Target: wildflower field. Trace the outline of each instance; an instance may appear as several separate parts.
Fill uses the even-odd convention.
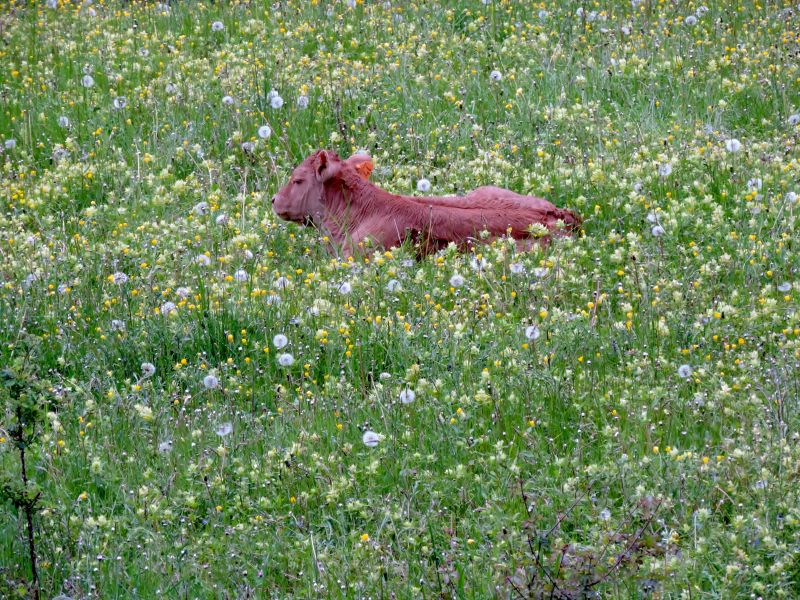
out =
[[[462,1],[87,2],[6,0],[0,17],[0,598],[142,598],[800,598],[800,264],[797,232],[800,209],[800,12],[795,1],[745,0]],[[365,247],[353,258],[329,253],[323,232],[278,220],[269,200],[300,161],[316,148],[373,156],[373,182],[395,193],[455,194],[490,184],[546,198],[583,216],[583,232],[525,254],[503,239],[460,255],[453,247],[418,261],[411,245],[389,250]]]

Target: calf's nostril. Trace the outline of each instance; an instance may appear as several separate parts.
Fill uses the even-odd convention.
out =
[[[276,200],[276,197],[278,196],[273,196],[271,200],[272,204],[274,204]]]

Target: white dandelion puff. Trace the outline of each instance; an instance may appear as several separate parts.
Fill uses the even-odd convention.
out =
[[[277,279],[273,282],[273,287],[277,289],[286,289],[290,284],[290,280],[283,276],[282,276]]]
[[[119,285],[125,284],[128,280],[128,276],[123,272],[115,272],[112,276],[113,283]]]
[[[178,288],[177,288],[175,293],[178,297],[182,299],[186,299],[190,294],[191,292],[190,288],[183,286]]]
[[[273,338],[273,344],[276,349],[281,349],[288,345],[288,339],[286,335],[282,334],[276,334]]]
[[[200,254],[195,258],[195,262],[199,265],[205,267],[205,266],[209,266],[211,263],[211,258],[205,254]]]
[[[665,230],[663,226],[656,224],[658,225],[654,225],[651,229],[651,234],[655,237],[659,237],[665,234]]]
[[[790,291],[792,288],[792,284],[789,282],[783,282],[777,286],[777,290],[784,293]]]
[[[241,282],[245,282],[249,280],[249,275],[245,270],[239,269],[241,270],[237,270],[234,274],[234,279],[237,281]]]
[[[63,115],[59,117],[58,122],[59,126],[63,128],[68,128],[70,125],[70,119],[66,116]]]
[[[288,367],[293,365],[295,360],[293,355],[289,353],[282,353],[277,358],[279,365],[283,367]]]
[[[122,110],[127,106],[128,102],[126,97],[122,96],[117,96],[119,97],[114,98],[113,103],[114,108],[118,110]]]
[[[732,138],[725,141],[725,147],[728,152],[735,153],[739,152],[742,148],[742,143],[738,139]]]
[[[692,367],[687,364],[683,364],[678,367],[677,372],[679,376],[684,379],[688,378],[692,375],[693,371]]]
[[[402,404],[408,404],[412,403],[415,399],[416,395],[414,391],[410,389],[403,389],[399,395],[399,399]]]
[[[272,131],[270,127],[267,125],[262,125],[258,130],[258,136],[262,139],[268,139],[271,135]]]
[[[537,325],[531,325],[525,328],[525,335],[528,340],[533,341],[537,340],[541,335],[541,331]]]
[[[227,224],[227,223],[229,219],[227,215],[223,213],[224,214],[220,214],[215,217],[215,222],[216,224],[221,226]]]
[[[84,87],[89,88],[93,86],[94,84],[94,80],[92,76],[88,74],[85,74],[82,79],[81,82]]]
[[[494,82],[498,82],[502,80],[503,79],[503,75],[500,71],[495,69],[490,72],[489,76],[490,80]]]
[[[169,301],[162,304],[159,309],[160,314],[165,316],[169,316],[172,312],[176,311],[176,306],[174,302]]]
[[[174,443],[170,440],[166,440],[162,442],[161,442],[158,447],[158,452],[163,454],[168,453],[172,450],[173,444]]]
[[[608,508],[604,508],[599,514],[600,519],[603,521],[609,521],[611,517],[611,512]]]
[[[381,440],[382,436],[374,431],[369,430],[363,433],[362,442],[368,447],[373,448],[377,446]]]
[[[306,109],[307,108],[309,104],[309,100],[308,96],[302,95],[297,98],[297,99],[296,103],[298,108],[302,109]]]
[[[341,295],[345,295],[349,294],[352,290],[352,286],[350,282],[345,281],[338,286],[337,290]]]
[[[4,145],[7,150],[10,150],[16,148],[17,143],[15,138],[10,138],[6,140],[5,139]]]
[[[661,163],[658,167],[658,173],[661,177],[665,177],[669,176],[672,172],[673,168],[671,163]]]
[[[431,189],[431,182],[426,178],[422,178],[417,181],[416,187],[418,191],[425,193],[429,192]]]
[[[761,178],[756,177],[748,180],[747,183],[748,190],[754,191],[761,190],[763,183]]]
[[[231,422],[226,422],[219,425],[216,430],[216,434],[220,437],[225,437],[231,434],[233,430],[233,426]]]
[[[117,319],[113,319],[111,322],[111,330],[114,331],[125,331],[126,327],[124,321]]]
[[[387,284],[386,289],[390,292],[395,292],[399,290],[400,288],[400,282],[396,279],[391,279]]]
[[[463,276],[455,272],[451,277],[449,281],[450,285],[454,288],[459,288],[463,286],[465,282],[465,280]]]
[[[233,97],[229,95],[225,95],[224,97],[223,95],[222,101],[223,105],[231,106],[234,102],[234,98]]]
[[[788,121],[789,125],[792,126],[798,125],[799,122],[800,124],[800,113],[796,113],[789,116]]]
[[[526,269],[524,264],[516,262],[509,265],[509,269],[512,274],[524,274]]]
[[[686,24],[690,26],[694,26],[697,22],[697,17],[694,15],[690,15],[686,17],[685,22]]]
[[[271,108],[275,109],[279,109],[283,106],[284,102],[284,101],[280,95],[275,95],[274,97],[270,99],[270,104]]]
[[[219,387],[219,381],[217,377],[212,374],[208,374],[203,379],[203,385],[205,389],[210,390],[215,389]]]
[[[202,215],[207,214],[210,210],[208,202],[203,201],[198,203],[192,208],[192,212],[198,215]]]
[[[223,22],[219,21],[214,21],[211,25],[211,30],[214,32],[218,32],[223,31],[225,27]]]
[[[156,368],[152,363],[148,362],[143,362],[141,365],[142,378],[148,378],[155,374]]]

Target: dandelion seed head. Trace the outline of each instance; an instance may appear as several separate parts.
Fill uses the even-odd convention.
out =
[[[381,440],[382,436],[374,431],[369,430],[364,432],[362,436],[362,442],[368,447],[373,448],[377,446]]]
[[[406,389],[402,390],[399,395],[399,399],[402,404],[408,404],[412,403],[415,399],[416,395],[414,391],[410,389],[406,388]]]
[[[732,138],[725,141],[725,146],[727,151],[731,153],[735,153],[739,152],[742,148],[742,143],[738,139]]]
[[[528,340],[533,341],[537,340],[541,335],[541,331],[537,325],[531,325],[525,328],[525,336]]]

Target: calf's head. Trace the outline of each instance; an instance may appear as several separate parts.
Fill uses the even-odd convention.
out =
[[[323,198],[325,185],[339,175],[344,164],[352,166],[364,179],[368,179],[373,167],[371,158],[364,154],[355,154],[343,162],[334,152],[319,150],[308,157],[294,170],[287,183],[272,199],[273,209],[278,216],[285,220],[308,224],[320,223],[324,211]]]

